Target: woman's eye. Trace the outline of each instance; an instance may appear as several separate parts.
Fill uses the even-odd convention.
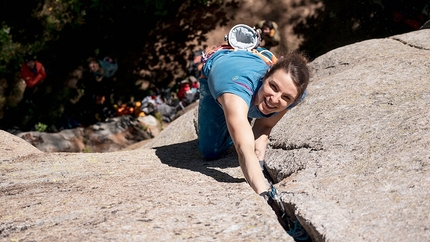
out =
[[[270,87],[275,91],[277,91],[277,87],[275,85],[271,84],[270,83]]]

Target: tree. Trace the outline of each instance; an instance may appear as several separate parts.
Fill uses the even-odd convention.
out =
[[[70,98],[64,84],[71,72],[80,66],[87,68],[86,59],[91,56],[99,58],[109,56],[118,61],[119,65],[118,75],[117,96],[129,98],[133,96],[141,98],[144,91],[135,84],[139,80],[145,80],[158,85],[168,85],[174,82],[183,75],[187,64],[188,56],[195,45],[201,44],[205,39],[204,34],[227,21],[221,7],[222,1],[193,0],[185,1],[168,0],[146,1],[84,0],[63,0],[25,1],[3,0],[0,12],[2,19],[0,35],[2,50],[6,49],[11,51],[1,51],[0,56],[0,76],[6,77],[9,82],[14,82],[24,53],[30,51],[37,54],[37,58],[54,74],[55,94],[59,104]],[[57,113],[65,108],[60,106]]]

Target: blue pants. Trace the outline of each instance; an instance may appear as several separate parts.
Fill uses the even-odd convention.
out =
[[[200,78],[200,94],[198,112],[198,147],[201,154],[207,159],[213,159],[217,158],[234,144],[229,134],[223,110],[216,100],[212,96],[208,87],[208,80],[205,78]]]

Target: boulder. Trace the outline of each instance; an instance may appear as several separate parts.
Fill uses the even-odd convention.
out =
[[[100,122],[85,128],[78,128],[63,130],[57,133],[33,132],[26,132],[18,133],[17,136],[23,139],[42,151],[47,152],[108,152],[117,151],[129,146],[140,141],[149,139],[153,137],[153,135],[145,129],[144,124],[132,116],[128,115],[124,115],[110,119],[106,122]]]
[[[18,133],[17,136],[21,138],[40,150],[46,152],[82,152],[85,146],[84,141],[84,128],[75,128],[71,129],[63,130],[57,133],[51,133],[39,132],[35,131]]]
[[[2,130],[0,130],[0,162],[15,158],[16,157],[22,157],[33,154],[42,154],[43,152],[33,146],[29,145],[26,141],[14,135],[9,133]]]

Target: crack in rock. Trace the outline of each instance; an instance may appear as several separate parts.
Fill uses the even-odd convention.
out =
[[[317,144],[313,145],[306,143],[297,144],[293,143],[287,144],[286,142],[282,142],[280,143],[274,143],[270,145],[269,145],[272,149],[276,149],[287,150],[287,151],[291,150],[308,149],[312,152],[313,151],[318,151],[323,150],[322,146],[321,144]]]
[[[334,65],[329,66],[325,67],[325,69],[337,68],[336,67],[338,66]],[[347,66],[350,64],[348,63],[339,63],[339,65],[343,66]]]
[[[402,40],[398,38],[390,38],[392,39],[406,45],[411,47],[414,48],[421,50],[430,50],[430,49],[415,45],[410,44],[405,41]]]
[[[309,142],[298,143],[276,142],[271,142],[265,156],[266,167],[270,175],[276,183],[288,177],[293,174],[306,169],[310,162],[315,161],[314,154],[310,154],[312,153],[324,150],[322,144],[319,142],[315,142],[307,143]]]
[[[309,154],[311,153],[324,150],[322,143],[317,141],[297,143],[281,141],[271,140],[269,147],[270,148],[266,153],[266,165],[267,171],[275,183],[279,183],[279,182],[295,173],[305,170],[311,161],[315,154]],[[323,235],[319,233],[312,222],[307,220],[299,214],[297,205],[291,201],[291,197],[299,195],[309,196],[309,194],[304,191],[297,193],[287,191],[283,191],[281,194],[281,200],[286,210],[287,215],[294,221],[298,221],[308,234],[310,236],[309,241],[324,241]]]

